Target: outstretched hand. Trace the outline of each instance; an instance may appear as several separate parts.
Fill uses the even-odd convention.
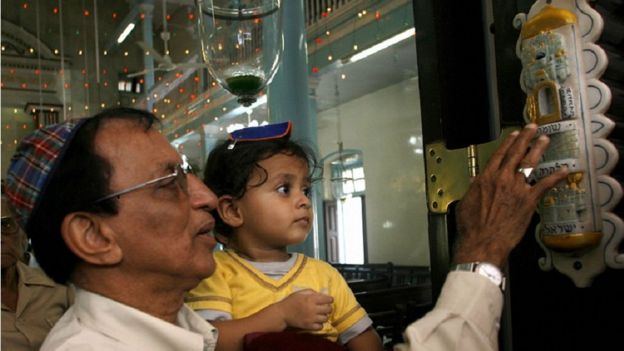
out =
[[[490,159],[483,172],[474,178],[467,192],[457,207],[458,242],[453,263],[460,263],[480,261],[492,263],[502,267],[511,251],[520,241],[528,227],[539,200],[544,193],[566,177],[568,170],[563,168],[548,176],[543,178],[533,185],[528,184],[524,175],[517,170],[521,168],[535,167],[549,144],[549,137],[541,135],[531,147],[531,141],[537,131],[536,124],[529,124],[520,131],[513,132],[501,144]]]

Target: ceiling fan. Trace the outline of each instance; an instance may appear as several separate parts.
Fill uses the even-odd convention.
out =
[[[164,44],[164,55],[162,55],[152,47],[147,45],[144,41],[137,41],[137,43],[144,51],[145,55],[151,55],[159,64],[152,69],[145,69],[141,71],[128,74],[127,77],[130,78],[143,75],[152,71],[163,71],[168,72],[176,69],[193,68],[206,68],[206,64],[202,63],[191,62],[183,63],[174,63],[169,55],[168,42],[170,38],[170,33],[167,29],[167,22],[166,1],[163,0],[163,9],[162,13],[163,19],[163,31],[159,34]]]

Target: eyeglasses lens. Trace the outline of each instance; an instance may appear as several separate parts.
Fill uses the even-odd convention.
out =
[[[1,223],[1,230],[3,234],[12,234],[18,231],[18,226],[16,222],[13,218],[2,218]]]
[[[190,166],[186,165],[187,164],[177,165],[177,171],[176,180],[181,188],[185,194],[188,194],[188,182],[187,175],[191,170]]]

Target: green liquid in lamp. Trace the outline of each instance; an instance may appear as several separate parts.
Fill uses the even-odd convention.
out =
[[[225,79],[229,91],[238,96],[253,96],[260,92],[262,88],[263,80],[259,77],[251,75],[242,75],[230,77]]]

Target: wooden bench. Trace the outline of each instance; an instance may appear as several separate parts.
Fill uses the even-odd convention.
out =
[[[404,330],[410,323],[426,314],[432,307],[432,293],[430,284],[421,284],[423,285],[402,286],[368,291],[356,292],[355,296],[359,303],[368,313],[373,322],[373,325],[384,342],[384,345],[388,347],[403,341],[402,335]]]
[[[387,276],[380,276],[380,277],[369,279],[355,279],[347,280],[347,283],[351,289],[354,293],[358,292],[371,291],[382,289],[390,288],[392,283],[391,278]]]
[[[357,279],[369,280],[381,277],[391,277],[392,275],[394,265],[390,262],[382,264],[345,264],[331,263],[341,274],[347,281]]]
[[[331,263],[341,274],[347,281],[364,280],[372,281],[385,278],[390,280],[389,287],[393,286],[414,285],[420,285],[430,283],[430,271],[429,267],[423,266],[413,266],[395,265],[391,262],[380,264],[345,264]]]

